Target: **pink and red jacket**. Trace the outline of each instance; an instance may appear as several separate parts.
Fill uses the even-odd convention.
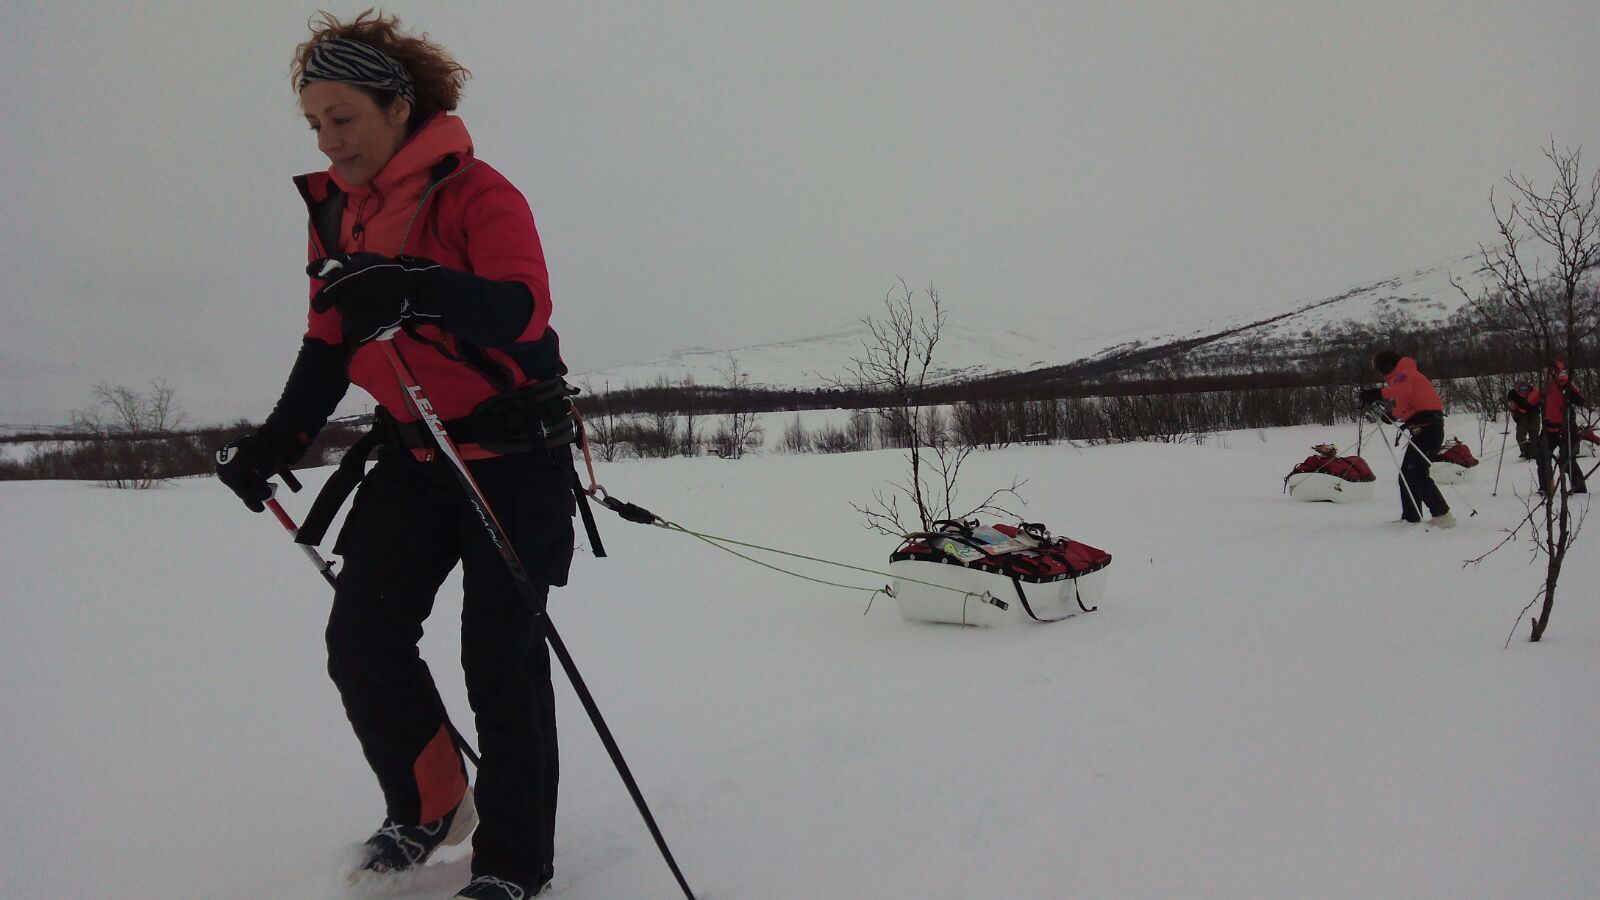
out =
[[[1394,369],[1384,376],[1386,385],[1381,391],[1383,398],[1394,401],[1394,417],[1401,420],[1408,420],[1420,413],[1434,411],[1443,412],[1443,404],[1435,388],[1430,381],[1419,372],[1414,357],[1402,357]]]
[[[346,184],[335,169],[295,178],[310,215],[308,258],[358,252],[422,257],[490,281],[524,286],[532,301],[530,314],[521,302],[506,333],[515,337],[494,346],[475,345],[437,326],[413,324],[392,339],[440,416],[446,420],[468,416],[484,399],[565,373],[556,333],[549,326],[552,307],[546,266],[534,219],[525,198],[501,173],[474,157],[470,135],[459,117],[440,112],[418,129],[370,183],[358,186]],[[308,446],[352,382],[364,389],[401,423],[417,420],[381,348],[369,343],[352,349],[344,347],[339,312],[309,310],[301,352],[278,404],[264,427],[285,451]],[[309,294],[314,295],[323,283],[312,277]]]

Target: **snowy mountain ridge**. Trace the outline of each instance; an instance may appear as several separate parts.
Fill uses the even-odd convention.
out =
[[[1247,342],[1291,348],[1336,325],[1350,321],[1373,322],[1390,313],[1403,312],[1423,322],[1442,323],[1467,302],[1451,282],[1452,276],[1470,285],[1480,264],[1476,253],[1357,286],[1338,294],[1291,306],[1265,305],[1232,316],[1187,320],[1155,328],[1108,336],[1084,328],[1065,313],[1034,311],[1021,320],[1012,315],[1003,326],[960,308],[953,309],[937,349],[933,381],[946,382],[1094,362],[1137,350],[1149,351],[1170,346],[1175,354],[1204,344],[1209,351],[1226,350],[1230,344]],[[650,361],[575,374],[572,380],[593,392],[652,385],[662,379],[676,385],[689,378],[702,385],[723,385],[731,361],[748,375],[751,388],[808,390],[828,386],[830,378],[843,377],[852,357],[860,357],[869,334],[864,323],[824,335],[723,350],[696,348],[677,351]]]

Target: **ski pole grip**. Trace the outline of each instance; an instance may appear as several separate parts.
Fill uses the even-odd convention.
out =
[[[278,472],[278,474],[293,493],[302,490],[302,485],[287,466]]]

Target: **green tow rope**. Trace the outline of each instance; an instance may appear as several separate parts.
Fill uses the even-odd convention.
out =
[[[691,530],[663,518],[644,508],[611,495],[594,480],[591,466],[591,486],[583,492],[597,498],[601,504],[616,513],[625,520],[639,524],[651,525],[678,532],[698,539],[713,547],[760,566],[807,581],[848,590],[870,593],[865,614],[869,612],[873,601],[878,594],[892,594],[888,587],[870,588],[830,581],[798,573],[757,559],[723,545],[732,545],[899,580],[950,591],[961,595],[963,599],[976,598],[982,603],[985,595],[931,582],[891,575],[884,572],[775,548]]]
[[[723,545],[728,544],[813,562],[923,585],[962,594],[963,598],[982,598],[981,594],[922,580],[889,574],[875,570],[724,537],[697,532],[663,519],[657,523],[661,527],[697,538],[711,546],[762,567],[811,582],[844,589],[870,593],[868,605],[863,615],[870,611],[871,606],[877,595],[888,593],[887,587],[870,588],[830,581],[798,573],[763,561]]]

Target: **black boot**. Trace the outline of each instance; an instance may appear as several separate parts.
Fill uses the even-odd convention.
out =
[[[456,808],[439,819],[419,825],[407,825],[388,819],[364,844],[366,856],[360,868],[366,871],[384,873],[404,871],[422,865],[439,846],[460,844],[471,834],[477,823],[477,815],[470,787]]]
[[[471,882],[457,893],[452,900],[527,900],[542,892],[550,883],[548,879],[536,888],[531,889],[510,881],[487,875],[481,875],[473,878]]]

